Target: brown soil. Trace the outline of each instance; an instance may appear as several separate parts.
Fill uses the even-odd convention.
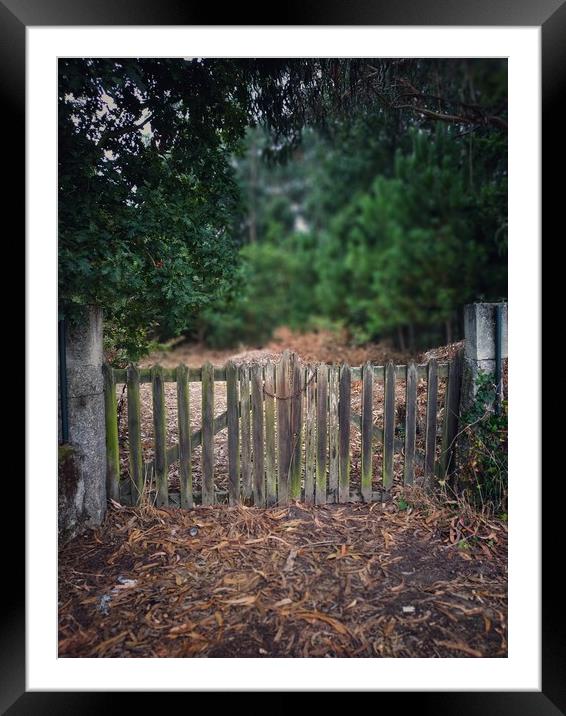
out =
[[[417,498],[410,509],[400,510],[401,503],[309,507],[298,503],[286,508],[271,509],[214,507],[192,510],[112,507],[103,527],[67,545],[61,552],[59,576],[60,629],[59,657],[506,657],[506,525],[441,509]]]

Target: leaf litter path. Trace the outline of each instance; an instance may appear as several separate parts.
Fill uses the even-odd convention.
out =
[[[185,511],[147,506],[137,509],[112,505],[102,527],[67,544],[61,549],[59,575],[59,657],[507,657],[506,615],[507,611],[506,524],[444,509],[424,501],[402,511],[398,497],[388,504],[308,506],[298,503],[285,508],[211,507]]]

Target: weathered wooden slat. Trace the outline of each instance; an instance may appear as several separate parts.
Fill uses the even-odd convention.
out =
[[[265,377],[264,382],[265,430],[266,472],[266,504],[269,506],[276,504],[277,500],[276,459],[275,430],[275,400],[273,396],[275,393],[275,368],[272,363],[268,363],[265,367],[264,372]]]
[[[105,420],[106,448],[106,477],[108,496],[114,500],[119,502],[120,494],[120,473],[119,450],[117,409],[116,387],[112,368],[107,364],[103,364],[104,386]]]
[[[192,481],[191,452],[190,409],[190,396],[188,386],[188,371],[186,365],[181,365],[177,367],[177,403],[178,421],[179,441],[178,445],[179,461],[179,472],[181,503],[181,507],[191,509],[195,506],[193,502]]]
[[[227,412],[224,413],[216,417],[213,424],[213,434],[215,435],[222,430],[227,427]],[[170,465],[179,460],[179,444],[175,444],[167,448],[167,463]],[[193,432],[190,437],[191,447],[191,451],[203,444],[202,443],[202,429],[200,428]],[[155,463],[153,459],[142,463],[146,474],[152,474],[155,469]],[[193,494],[196,494],[193,489]]]
[[[304,491],[304,499],[307,504],[314,504],[315,498],[316,462],[316,452],[317,448],[316,439],[316,396],[317,388],[316,375],[314,367],[309,367],[307,374],[306,399],[305,442],[305,468]]]
[[[240,458],[239,449],[239,410],[238,387],[238,372],[237,368],[233,362],[229,362],[226,366],[226,381],[227,409],[226,413],[228,429],[228,461],[229,483],[229,502],[232,506],[240,502],[240,488],[239,481],[240,467],[239,462]]]
[[[157,506],[166,506],[168,503],[168,469],[166,443],[166,418],[163,373],[162,367],[158,365],[152,368],[152,389],[155,457],[155,471],[157,495],[156,496],[156,502]]]
[[[188,382],[201,382],[202,376],[202,368],[191,368],[187,367],[188,373]],[[177,368],[163,368],[163,383],[176,382],[176,378]],[[138,368],[139,372],[139,380],[140,384],[151,383],[151,368]],[[126,369],[114,369],[114,376],[117,383],[122,383],[126,381]],[[214,368],[214,375],[215,381],[221,382],[226,380],[225,368]]]
[[[250,386],[249,367],[243,365],[240,369],[240,411],[241,443],[240,447],[241,455],[240,459],[241,481],[241,489],[244,500],[249,501],[252,496],[251,448],[250,415]]]
[[[384,381],[385,369],[386,366],[372,366],[374,373],[374,382],[379,383]],[[395,376],[397,380],[405,380],[407,372],[407,365],[394,365]],[[353,382],[362,380],[363,366],[359,367],[351,368],[351,378]],[[448,373],[448,361],[441,363],[437,363],[438,377],[447,377]],[[417,374],[419,379],[423,379],[427,377],[427,364],[417,365]]]
[[[363,367],[362,378],[362,395],[361,418],[361,495],[369,502],[371,498],[372,488],[372,459],[373,417],[372,413],[373,397],[373,372],[370,362]]]
[[[144,477],[141,438],[140,402],[139,381],[139,372],[136,366],[130,365],[127,370],[126,382],[127,388],[128,422],[129,462],[131,488],[131,492],[134,502],[137,503],[141,500],[144,489]]]
[[[317,412],[316,426],[317,436],[316,479],[315,501],[318,506],[326,503],[327,493],[327,462],[328,440],[328,367],[325,365],[319,365],[316,370],[316,390]]]
[[[386,502],[391,501],[392,497],[391,492],[380,490],[372,491],[371,502]],[[351,491],[349,497],[348,502],[353,503],[358,503],[365,502],[360,492],[355,491]],[[170,506],[180,506],[180,497],[179,493],[170,492],[169,496]],[[215,490],[216,501],[221,502],[228,496],[228,490]],[[336,503],[338,501],[331,495],[327,495],[327,503],[332,504]],[[194,498],[197,503],[201,496],[201,492],[195,489],[194,494]]]
[[[188,378],[189,382],[200,382],[202,378],[202,368],[189,368]],[[176,382],[176,369],[167,369],[163,368],[163,378],[164,382]],[[383,382],[384,378],[384,366],[372,366],[374,373],[374,382]],[[448,362],[437,363],[437,372],[438,378],[444,378],[448,376]],[[115,383],[120,384],[126,382],[126,370],[122,369],[114,369]],[[215,382],[224,382],[226,379],[226,372],[225,368],[214,368],[214,378]],[[151,370],[144,368],[140,370],[140,383],[151,383]],[[362,367],[351,367],[351,381],[361,381],[362,377]],[[396,377],[400,379],[405,379],[407,367],[406,365],[397,365],[395,368]],[[417,366],[418,379],[427,378],[427,364],[421,364]]]
[[[252,419],[253,466],[253,489],[254,505],[259,506],[265,506],[264,460],[263,404],[263,372],[261,366],[255,364],[251,370]]]
[[[290,431],[290,375],[290,354],[286,351],[277,365],[276,370],[276,384],[278,431],[278,503],[283,505],[288,504],[289,496],[289,476],[291,456]]]
[[[215,435],[219,432],[227,427],[227,412],[215,417],[213,425],[213,434]],[[179,446],[176,444],[167,448],[167,460],[169,466],[179,459]],[[202,429],[200,428],[191,433],[191,449],[193,450],[202,444]],[[373,432],[373,440],[383,443],[383,433],[382,429],[374,425],[372,430]],[[359,415],[351,413],[350,418],[351,422],[357,429],[361,430],[361,419]],[[153,459],[143,463],[144,470],[149,474],[153,473],[155,467]],[[403,449],[403,444],[396,439],[395,444],[395,450],[399,450]],[[418,465],[422,464],[422,458],[417,454],[415,458]],[[338,457],[338,448],[336,454]]]
[[[291,364],[291,382],[290,419],[291,441],[291,458],[289,488],[289,495],[292,500],[300,500],[301,496],[302,440],[302,413],[304,378],[304,368],[302,367],[295,354],[293,354]]]
[[[390,501],[392,496],[390,491],[382,490],[376,490],[371,492],[371,497],[369,498],[369,502],[380,502],[384,503]],[[355,491],[351,491],[346,502],[354,503],[368,502],[361,494],[361,492]],[[329,496],[327,499],[327,503],[333,504],[339,501]]]
[[[435,458],[437,425],[437,402],[438,384],[437,363],[433,358],[428,365],[427,398],[426,423],[425,432],[425,461],[424,466],[425,482],[428,482],[434,475]]]
[[[334,365],[329,368],[329,415],[328,419],[329,441],[329,476],[328,495],[338,496],[339,462],[339,370],[338,366]]]
[[[372,439],[374,443],[383,444],[383,429],[374,424],[372,428]],[[358,414],[351,413],[350,420],[352,425],[361,431],[361,416]],[[421,467],[424,463],[424,454],[416,450],[414,460],[416,465]],[[394,449],[397,453],[404,449],[404,442],[395,437],[394,444]]]
[[[380,366],[364,366],[359,373],[362,383],[362,403],[361,416],[354,415],[348,405],[348,419],[343,415],[351,398],[351,382],[353,370],[346,366],[339,372],[324,366],[317,369],[326,373],[326,382],[319,376],[315,384],[315,394],[313,404],[315,412],[313,443],[315,449],[312,491],[308,485],[308,475],[305,473],[305,500],[311,495],[314,502],[321,503],[321,498],[331,502],[336,489],[334,479],[338,484],[338,499],[348,501],[350,497],[349,481],[350,463],[350,427],[352,423],[360,428],[362,436],[361,473],[361,494],[366,497],[375,493],[372,489],[372,445],[374,440],[384,442],[383,481],[384,490],[392,487],[394,452],[403,449],[405,457],[404,481],[410,485],[414,475],[414,465],[425,463],[425,474],[429,477],[433,475],[437,467],[439,476],[450,470],[453,457],[450,447],[454,440],[457,429],[457,414],[461,376],[454,383],[457,367],[450,367],[445,403],[445,420],[442,426],[442,449],[439,464],[436,465],[435,454],[436,433],[440,434],[436,420],[438,393],[439,365],[433,359],[426,369],[428,378],[427,394],[428,400],[425,433],[425,457],[416,451],[413,424],[416,424],[416,398],[417,382],[422,367],[410,363],[408,367],[388,365],[379,375]],[[233,402],[237,414],[247,416],[248,432],[248,458],[245,462],[249,470],[250,498],[253,494],[255,504],[266,504],[268,497],[267,479],[269,455],[270,453],[274,487],[270,498],[274,503],[277,499],[285,505],[289,498],[300,499],[300,469],[294,473],[295,456],[300,467],[302,454],[300,443],[303,410],[301,389],[307,379],[304,372],[298,369],[287,354],[287,368],[281,376],[277,375],[277,385],[268,390],[277,395],[277,402],[272,396],[264,395],[263,382],[265,373],[269,368],[253,367],[254,378],[260,384],[261,412],[262,479],[263,497],[253,469],[255,462],[251,460],[251,446],[254,441],[254,455],[258,448],[258,421],[252,420],[253,430],[250,430],[250,419],[258,409],[257,385],[252,390],[252,401],[250,405],[248,373],[247,402],[245,394],[238,409],[237,385]],[[135,459],[132,455],[136,440],[135,411],[135,390],[128,388],[128,424],[131,442],[130,449],[130,473],[135,481],[138,476],[135,493],[143,491],[144,467],[155,472],[159,504],[167,504],[167,468],[169,464],[207,440],[228,424],[228,412],[210,421],[210,430],[205,425],[205,384],[211,385],[213,397],[217,370],[209,364],[198,370],[198,379],[203,381],[203,429],[191,434],[189,430],[189,406],[183,417],[183,381],[185,386],[187,404],[189,399],[188,386],[191,371],[184,366],[174,369],[177,389],[180,443],[188,443],[188,448],[181,444],[166,449],[165,421],[160,417],[161,409],[159,403],[161,399],[164,413],[164,393],[165,371],[157,366],[150,371],[154,404],[155,459],[143,465],[141,458],[141,435],[139,442],[139,466],[136,473]],[[403,443],[395,438],[395,378],[403,373],[403,368],[407,384],[405,433]],[[374,426],[370,418],[372,405],[368,405],[364,395],[372,395],[367,385],[375,380],[385,380],[384,430]],[[287,424],[287,439],[282,441],[280,435],[278,446],[278,463],[281,470],[282,461],[287,462],[287,471],[282,475],[284,484],[287,476],[287,495],[283,484],[282,500],[277,487],[275,448],[275,403],[278,411],[277,425],[279,434],[280,412],[283,416],[283,435]],[[205,475],[209,472],[214,483],[212,443],[211,439],[211,468],[207,471],[205,464],[206,449],[203,449],[203,492],[215,496],[214,486],[205,486]],[[190,472],[190,462],[183,458],[180,467],[181,492],[186,491],[190,474],[183,470],[183,463],[187,463]],[[269,401],[272,407],[272,449],[268,448],[270,431],[267,416]],[[318,381],[326,392],[322,400],[326,407],[321,414],[322,404],[318,403],[319,391]],[[112,406],[109,401],[105,401],[106,419],[109,423]],[[240,470],[244,473],[243,457],[246,451],[242,444]],[[158,445],[161,441],[159,425],[163,422],[163,448]],[[113,370],[111,376],[105,375],[105,384],[117,373]],[[139,382],[138,378],[138,432],[139,436]],[[225,367],[221,375],[227,379],[229,372]],[[305,413],[308,407],[308,387],[306,393]],[[130,414],[134,423],[133,430],[130,430]],[[317,430],[317,423],[323,424],[323,431]],[[456,402],[456,411],[449,407]],[[181,428],[184,420],[187,425],[186,429]],[[326,485],[321,486],[322,474]],[[326,487],[327,469],[328,473],[328,487]],[[229,452],[233,453],[235,448],[229,448]],[[128,382],[128,375],[126,370],[125,378]],[[212,411],[215,403],[212,397]],[[156,384],[160,384],[160,389],[156,389]],[[159,465],[161,455],[163,464]],[[244,434],[247,429],[242,425]],[[130,410],[131,400],[134,404]],[[336,449],[333,453],[333,443]]]
[[[350,423],[351,401],[351,374],[350,367],[346,364],[341,367],[340,372],[339,395],[339,502],[347,502],[349,497],[350,465]]]
[[[385,368],[384,414],[383,464],[383,488],[386,490],[390,489],[393,483],[394,442],[395,438],[394,434],[395,428],[395,372],[393,363],[389,363]]]
[[[454,450],[456,438],[458,430],[463,364],[463,351],[460,351],[452,360],[450,364],[447,388],[446,387],[445,408],[445,412],[442,441],[442,449],[439,467],[439,477],[444,480],[449,478],[453,471],[454,465]]]
[[[206,506],[214,504],[214,445],[213,441],[214,403],[214,378],[213,367],[210,363],[206,363],[202,369],[202,450],[201,455],[202,477],[202,504]]]
[[[407,368],[406,391],[405,443],[404,468],[404,484],[409,485],[413,484],[414,478],[415,450],[416,440],[417,384],[418,380],[416,367],[414,363],[410,363]]]

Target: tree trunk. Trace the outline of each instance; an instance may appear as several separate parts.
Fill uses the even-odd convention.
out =
[[[257,222],[256,197],[258,176],[257,159],[257,148],[255,139],[253,139],[250,150],[250,174],[249,197],[249,242],[254,244],[257,240]]]
[[[446,335],[446,344],[451,344],[453,341],[452,322],[451,318],[447,319],[445,323]]]
[[[415,349],[415,328],[413,323],[410,323],[408,327],[409,343],[409,350],[413,352]]]

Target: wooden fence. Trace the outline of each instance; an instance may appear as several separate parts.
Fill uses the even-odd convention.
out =
[[[424,481],[451,474],[458,421],[462,372],[462,354],[448,362],[384,366],[304,365],[292,354],[285,353],[277,364],[237,366],[230,362],[220,369],[208,364],[197,370],[182,365],[174,369],[129,367],[125,371],[104,367],[108,486],[109,497],[127,503],[136,503],[148,488],[155,496],[156,504],[191,508],[196,504],[211,505],[219,501],[267,506],[301,499],[310,504],[383,500],[394,483],[394,456],[403,484],[413,484],[417,467]],[[151,383],[154,457],[150,460],[143,460],[140,409],[140,384]],[[119,385],[125,385],[127,404],[128,475],[121,475],[117,391]],[[227,428],[228,473],[226,490],[215,487],[214,435]],[[175,383],[178,442],[167,448],[165,383]],[[201,382],[201,428],[192,432],[190,425],[191,405],[189,383]],[[360,430],[359,475],[351,481],[351,427]],[[423,379],[426,384],[426,415],[423,428],[418,429],[417,386]],[[214,417],[215,383],[225,383],[227,411]],[[374,386],[383,386],[383,418],[378,425],[374,419]],[[192,453],[200,445],[200,491],[193,486]],[[396,386],[404,382],[404,417],[401,423],[396,415]],[[168,466],[179,461],[179,492],[170,491]],[[352,411],[351,388],[357,380],[361,383],[360,414]],[[381,474],[375,475],[373,459],[377,445],[381,446]],[[438,420],[439,381],[445,382],[442,419]],[[423,444],[420,450],[417,445],[417,432]]]

